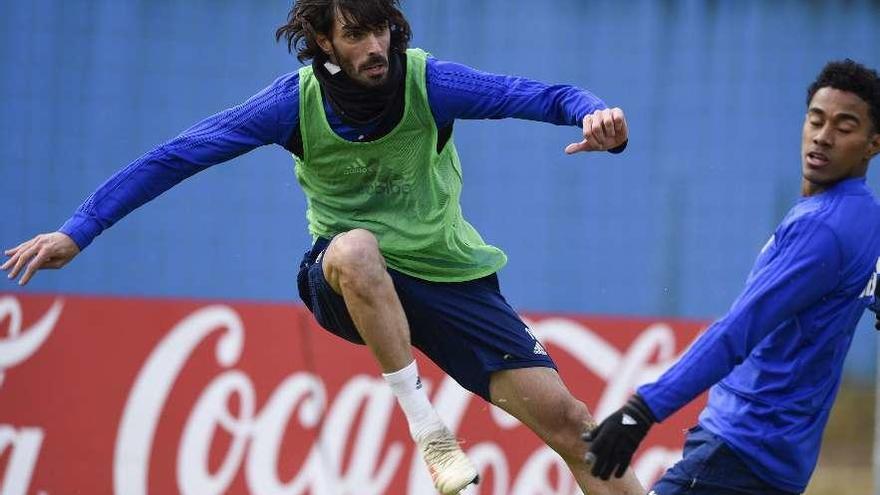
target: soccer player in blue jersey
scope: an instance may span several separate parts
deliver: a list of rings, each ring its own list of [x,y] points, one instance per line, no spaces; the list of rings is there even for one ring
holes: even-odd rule
[[[451,134],[456,119],[516,118],[582,127],[582,139],[564,149],[569,154],[586,151],[622,151],[627,141],[627,123],[621,109],[609,108],[590,92],[567,85],[552,86],[519,77],[495,75],[429,57],[422,50],[407,49],[411,31],[395,0],[301,0],[294,5],[286,24],[275,33],[309,66],[284,76],[245,103],[211,117],[128,165],[102,185],[57,232],[38,236],[6,252],[10,257],[1,268],[25,285],[39,268],[60,268],[119,219],[187,177],[263,145],[278,144],[295,156],[297,177],[307,196],[309,228],[316,241],[303,258],[298,279],[300,296],[322,326],[344,339],[369,346],[396,397],[439,491],[456,494],[478,474],[435,411],[421,385],[410,345],[416,346],[467,389],[506,410],[532,429],[568,463],[580,486],[591,494],[643,494],[642,488],[630,471],[622,480],[603,482],[590,476],[584,458],[586,447],[579,438],[590,418],[587,407],[571,395],[561,381],[552,359],[501,295],[495,273],[507,262],[502,251],[485,243],[460,214],[461,168]]]
[[[878,312],[877,288],[880,259],[880,203],[864,181],[869,162],[880,150],[880,79],[877,72],[848,60],[828,63],[808,90],[807,110],[802,133],[802,197],[788,213],[758,257],[743,290],[726,315],[710,326],[678,361],[654,383],[641,386],[628,402],[587,435],[592,473],[604,480],[623,473],[652,424],[668,417],[708,388],[708,403],[686,440],[683,459],[669,470],[653,488],[652,495],[778,495],[803,493],[817,461],[823,430],[840,383],[844,359],[857,324],[866,307]]]

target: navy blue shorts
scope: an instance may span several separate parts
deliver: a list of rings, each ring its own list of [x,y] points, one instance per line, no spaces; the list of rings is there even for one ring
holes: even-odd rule
[[[684,446],[683,459],[669,469],[653,487],[649,495],[794,495],[795,494],[777,489],[756,476],[753,472],[721,438],[697,425],[690,430]]]
[[[448,283],[426,281],[388,269],[409,324],[412,343],[450,376],[465,388],[489,401],[489,380],[492,373],[500,370],[533,367],[545,367],[556,368],[555,364],[516,313],[500,293],[498,280],[495,274],[471,281]],[[325,239],[319,239],[303,257],[298,276],[298,286],[300,297],[322,327],[344,339],[357,344],[364,344],[349,314],[342,297],[333,290],[325,279],[321,263],[315,260],[323,259],[323,252],[330,243]]]

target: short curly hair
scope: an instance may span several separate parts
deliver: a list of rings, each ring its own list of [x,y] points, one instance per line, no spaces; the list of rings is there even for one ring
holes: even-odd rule
[[[874,132],[880,132],[880,79],[876,70],[872,70],[848,58],[841,61],[832,61],[826,64],[816,79],[809,87],[807,93],[807,105],[809,105],[816,92],[823,87],[828,87],[852,93],[858,96],[867,103]]]
[[[337,12],[350,24],[365,27],[376,27],[387,23],[391,32],[391,49],[396,52],[405,52],[411,38],[411,27],[400,9],[399,0],[298,0],[289,12],[286,24],[276,30],[276,42],[286,38],[289,52],[296,51],[300,63],[324,55],[316,41],[318,33],[329,37],[332,30]]]

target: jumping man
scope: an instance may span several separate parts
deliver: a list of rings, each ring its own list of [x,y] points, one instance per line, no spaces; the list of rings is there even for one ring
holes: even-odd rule
[[[587,408],[564,387],[553,362],[500,292],[496,272],[507,262],[503,251],[487,244],[463,217],[460,205],[461,167],[452,136],[456,119],[518,118],[581,127],[583,137],[564,152],[622,151],[629,135],[622,110],[607,106],[592,93],[570,86],[551,86],[522,78],[490,74],[428,56],[424,51],[407,48],[411,32],[396,0],[300,0],[275,35],[309,65],[279,79],[245,103],[215,115],[133,162],[102,185],[56,233],[40,235],[6,252],[11,258],[1,267],[25,284],[39,268],[60,268],[121,217],[193,174],[266,144],[282,145],[295,156],[297,177],[307,197],[309,228],[315,242],[304,256],[298,278],[299,295],[323,327],[343,339],[369,347],[397,399],[439,492],[453,494],[477,479],[477,471],[438,416],[422,388],[411,347],[416,346],[468,390],[501,407],[532,429],[568,463],[581,488],[591,494],[644,494],[633,473],[607,483],[589,476],[580,435],[591,418]]]

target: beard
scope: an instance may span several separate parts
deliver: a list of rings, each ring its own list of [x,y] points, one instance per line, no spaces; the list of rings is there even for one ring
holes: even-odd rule
[[[357,66],[351,60],[341,57],[337,50],[333,47],[334,58],[339,66],[351,79],[360,84],[372,88],[380,86],[387,81],[389,73],[389,64],[387,56],[378,54],[373,54],[369,56],[367,60]],[[364,73],[366,69],[374,66],[381,66],[386,69],[381,75],[375,76],[371,76]]]

